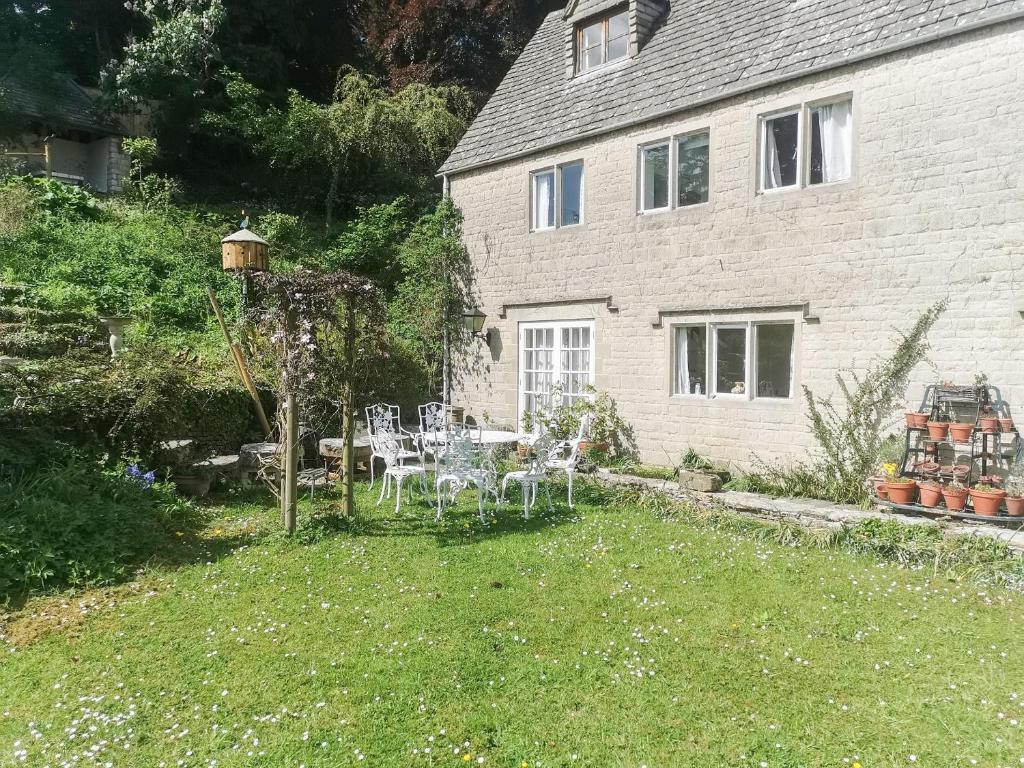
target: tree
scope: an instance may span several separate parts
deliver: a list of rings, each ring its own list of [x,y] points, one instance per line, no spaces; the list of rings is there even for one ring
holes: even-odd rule
[[[224,112],[208,112],[203,121],[223,134],[239,135],[273,166],[301,174],[305,184],[320,188],[327,227],[331,225],[336,205],[347,196],[350,203],[360,192],[373,187],[395,190],[414,182],[414,186],[428,186],[434,171],[462,135],[473,109],[467,93],[458,87],[431,87],[413,83],[392,94],[377,79],[348,67],[340,73],[332,102],[321,105],[291,90],[284,108],[267,103],[267,96],[236,73],[228,73],[225,89],[232,108]]]
[[[393,87],[400,87],[411,82],[457,84],[471,89],[480,103],[492,92],[527,42],[546,13],[557,8],[560,4],[545,0],[367,0],[359,5],[358,23],[369,44],[381,61]]]
[[[227,14],[221,0],[146,0],[128,4],[149,26],[148,34],[129,42],[120,60],[112,60],[100,75],[104,88],[118,104],[136,103],[142,100],[166,98],[185,89],[195,95],[201,93],[210,76],[209,66],[220,55],[214,39]]]

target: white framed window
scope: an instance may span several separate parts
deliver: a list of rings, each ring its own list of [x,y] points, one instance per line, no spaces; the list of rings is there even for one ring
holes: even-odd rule
[[[547,411],[560,404],[568,404],[578,399],[591,396],[587,389],[594,383],[595,358],[593,320],[521,323],[519,330],[519,418],[521,423],[523,414]],[[553,402],[554,393],[560,393],[560,402]]]
[[[670,181],[669,173],[670,157],[670,146],[668,142],[640,147],[640,189],[641,211],[646,212],[665,210],[669,209]]]
[[[677,207],[683,207],[709,202],[710,162],[710,134],[707,130],[676,137],[676,173],[677,187],[675,199]]]
[[[804,105],[759,117],[759,161],[758,192],[766,192],[845,181],[851,177],[853,145],[853,99],[848,97]]]
[[[531,231],[538,231],[578,225],[583,222],[584,182],[584,170],[583,161],[572,161],[532,172],[530,176],[531,200]]]
[[[577,73],[581,74],[617,60],[625,58],[628,54],[629,29],[628,24],[628,11],[623,9],[576,28],[576,65]]]
[[[702,129],[638,147],[639,191],[638,209],[640,213],[652,213],[701,204],[709,201],[710,185],[710,130]]]
[[[678,396],[711,399],[719,398],[744,400],[759,399],[791,400],[794,392],[795,338],[795,321],[789,320],[741,321],[680,323],[672,326],[673,340],[672,365],[673,369],[672,394]]]

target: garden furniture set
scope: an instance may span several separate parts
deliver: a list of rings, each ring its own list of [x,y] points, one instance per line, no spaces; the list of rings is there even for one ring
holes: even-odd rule
[[[465,421],[458,423],[451,407],[440,403],[429,403],[418,407],[419,431],[413,431],[402,426],[400,407],[386,404],[373,405],[366,409],[367,433],[371,448],[371,488],[375,480],[374,460],[381,459],[385,465],[378,505],[390,495],[393,483],[396,487],[396,512],[400,509],[402,488],[406,480],[418,480],[421,490],[427,491],[427,472],[433,471],[436,505],[436,520],[440,520],[447,505],[453,503],[459,491],[473,487],[477,494],[478,515],[483,522],[486,500],[492,500],[498,509],[504,503],[508,486],[514,483],[522,488],[524,518],[528,519],[536,500],[539,487],[543,485],[550,509],[552,505],[547,480],[553,474],[564,473],[567,477],[569,507],[573,505],[572,488],[581,453],[580,446],[586,434],[587,418],[581,421],[577,434],[570,440],[556,441],[553,436],[543,431],[528,435],[507,431],[482,429]],[[518,442],[530,446],[525,468],[507,472],[502,478],[499,493],[498,453]],[[414,482],[406,485],[410,499]]]

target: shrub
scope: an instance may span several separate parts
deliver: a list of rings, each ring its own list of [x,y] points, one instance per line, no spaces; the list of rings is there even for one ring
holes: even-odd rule
[[[8,432],[0,436],[0,603],[7,603],[26,594],[72,586],[107,585],[131,576],[135,569],[162,550],[196,522],[197,511],[175,496],[171,487],[161,482],[149,486],[128,476],[122,468],[106,465],[95,454],[55,440],[51,434],[36,432]]]
[[[193,438],[200,453],[236,451],[241,444],[260,437],[249,398],[243,387],[227,374],[205,366],[192,354],[167,355],[163,350],[132,349],[112,361],[79,350],[21,369],[0,369],[0,421],[13,426],[47,430],[74,444],[102,443],[108,450],[120,455],[138,455],[149,461],[161,440]],[[15,407],[15,398],[24,399]]]

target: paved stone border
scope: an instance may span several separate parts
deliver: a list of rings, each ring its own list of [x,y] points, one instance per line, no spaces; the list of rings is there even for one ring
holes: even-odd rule
[[[983,536],[1003,541],[1018,555],[1024,556],[1024,523],[1015,528],[960,521],[946,521],[885,511],[878,508],[866,510],[852,505],[840,505],[814,499],[776,498],[754,493],[727,491],[708,493],[680,489],[677,482],[617,474],[605,469],[597,469],[596,478],[605,485],[643,487],[660,491],[675,499],[704,507],[718,507],[746,516],[770,522],[789,522],[809,528],[826,529],[838,529],[845,525],[871,519],[894,520],[907,525],[927,525],[939,527],[945,536]]]

